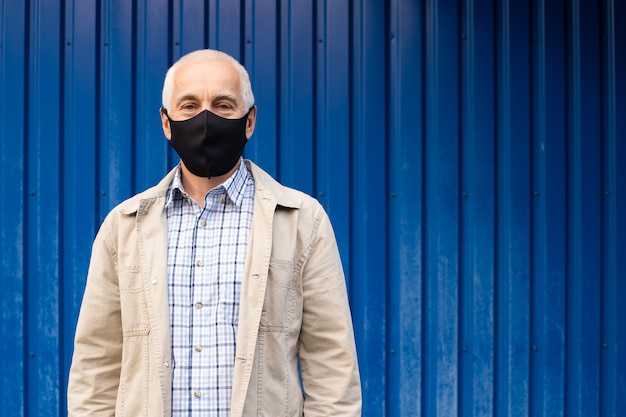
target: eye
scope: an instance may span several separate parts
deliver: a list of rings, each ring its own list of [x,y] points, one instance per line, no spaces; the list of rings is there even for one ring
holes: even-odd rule
[[[188,111],[194,110],[198,107],[195,104],[191,103],[186,103],[181,106],[182,111],[183,110],[187,110]]]
[[[228,103],[223,102],[217,104],[216,108],[220,110],[232,110],[233,108],[233,106],[232,105]]]

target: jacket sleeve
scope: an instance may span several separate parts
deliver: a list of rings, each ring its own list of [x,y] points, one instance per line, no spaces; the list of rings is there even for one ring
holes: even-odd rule
[[[299,352],[303,385],[305,393],[304,416],[361,416],[361,389],[353,329],[342,265],[331,224],[321,206],[316,221],[316,228],[311,243],[309,256],[304,266],[302,280],[304,300]]]
[[[107,232],[107,222],[105,221],[94,241],[86,286],[81,307],[76,331],[73,357],[68,381],[68,417],[93,416],[114,416],[121,364],[122,340],[122,333],[120,311],[120,300],[116,262],[117,254],[111,239]]]

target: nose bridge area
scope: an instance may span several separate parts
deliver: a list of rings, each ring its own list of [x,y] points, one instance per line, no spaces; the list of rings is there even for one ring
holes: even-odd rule
[[[204,86],[203,91],[203,95],[201,101],[201,110],[207,110],[211,111],[213,102],[215,97],[215,92],[213,87],[207,82]]]

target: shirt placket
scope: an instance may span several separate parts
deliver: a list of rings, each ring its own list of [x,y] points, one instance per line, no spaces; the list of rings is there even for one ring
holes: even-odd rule
[[[191,386],[192,411],[206,411],[211,408],[212,394],[209,390],[208,380],[213,379],[210,375],[216,367],[215,359],[211,353],[211,335],[216,322],[216,314],[219,298],[217,280],[217,264],[214,259],[214,247],[210,243],[219,240],[219,231],[211,225],[219,214],[215,209],[219,197],[214,189],[205,200],[205,207],[196,219],[195,230],[196,234],[194,268],[193,300],[191,334]]]

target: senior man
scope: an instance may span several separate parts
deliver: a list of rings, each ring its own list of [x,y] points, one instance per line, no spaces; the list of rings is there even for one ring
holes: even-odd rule
[[[199,50],[183,56],[167,72],[163,87],[161,117],[164,134],[182,160],[159,184],[121,203],[107,215],[94,241],[86,287],[78,321],[68,387],[69,416],[272,416],[358,416],[361,412],[361,393],[354,337],[342,267],[333,231],[326,213],[316,199],[281,185],[253,163],[240,157],[255,128],[257,111],[247,71],[231,56],[215,50]]]

